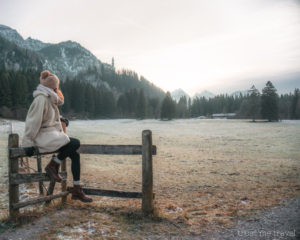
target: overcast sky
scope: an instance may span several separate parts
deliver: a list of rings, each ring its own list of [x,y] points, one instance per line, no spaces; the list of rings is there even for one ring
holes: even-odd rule
[[[88,49],[102,61],[109,63],[114,56],[117,69],[125,68],[134,70],[165,90],[173,90],[181,87],[190,94],[206,89],[216,93],[233,91],[242,88],[246,89],[259,82],[269,80],[271,76],[300,72],[300,0],[108,0],[0,0],[0,23],[16,29],[24,38],[31,37],[47,42],[56,43],[68,40],[76,41]],[[300,79],[296,84],[300,85]]]

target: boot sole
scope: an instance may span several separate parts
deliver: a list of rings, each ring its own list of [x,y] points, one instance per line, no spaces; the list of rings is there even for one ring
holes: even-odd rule
[[[55,179],[51,173],[46,167],[45,170],[47,174],[50,178],[50,179],[60,183],[63,181],[61,180]]]

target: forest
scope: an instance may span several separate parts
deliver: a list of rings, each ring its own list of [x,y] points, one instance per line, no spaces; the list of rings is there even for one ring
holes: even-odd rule
[[[137,119],[143,119],[150,118],[167,120],[181,118],[196,118],[201,116],[210,118],[214,113],[236,113],[236,118],[261,119],[266,119],[270,121],[277,121],[283,119],[300,119],[300,92],[297,88],[291,93],[278,95],[276,88],[269,80],[261,92],[253,86],[249,89],[247,94],[230,95],[226,94],[221,94],[209,99],[204,97],[191,99],[182,96],[178,102],[172,99],[170,92],[165,93],[161,90],[153,86],[143,77],[139,77],[135,72],[124,70],[117,72],[113,69],[108,70],[102,69],[102,79],[108,83],[109,87],[107,87],[80,80],[80,78],[62,80],[60,87],[65,97],[65,104],[60,108],[62,115],[69,118],[84,119],[132,118]],[[24,120],[28,109],[33,99],[32,93],[39,83],[39,71],[32,70],[22,71],[14,71],[1,69],[0,72],[0,116],[4,118],[10,118]]]

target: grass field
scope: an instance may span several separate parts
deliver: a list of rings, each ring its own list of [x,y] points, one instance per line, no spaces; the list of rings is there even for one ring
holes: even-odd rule
[[[300,195],[300,121],[284,121],[276,123],[255,123],[237,120],[188,120],[162,121],[150,120],[138,121],[137,120],[120,120],[72,121],[68,130],[70,136],[79,138],[82,143],[105,144],[141,144],[141,132],[145,129],[152,130],[153,144],[157,146],[157,155],[153,157],[154,165],[154,190],[156,194],[155,203],[156,210],[153,218],[145,218],[140,214],[141,201],[103,197],[94,197],[94,202],[86,205],[69,200],[62,215],[54,213],[62,210],[58,203],[44,210],[33,211],[38,215],[50,214],[54,225],[41,232],[41,236],[57,239],[92,239],[96,238],[119,239],[148,239],[174,236],[197,235],[215,228],[232,226],[238,218],[244,218],[260,212],[258,211],[279,204],[282,200]],[[83,185],[95,188],[134,191],[141,191],[141,156],[81,155]],[[1,175],[0,192],[0,217],[4,220],[7,215],[7,135],[5,126],[0,126],[0,171]],[[21,190],[29,196],[37,195],[37,186],[24,186]],[[14,131],[23,134],[24,122],[14,122]],[[49,158],[45,157],[42,164],[46,165]],[[31,166],[36,167],[35,161],[31,159]],[[71,186],[71,173],[67,179]],[[68,171],[70,172],[70,163],[68,159]]]

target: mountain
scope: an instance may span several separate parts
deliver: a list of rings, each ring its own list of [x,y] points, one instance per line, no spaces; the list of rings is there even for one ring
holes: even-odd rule
[[[20,71],[25,70],[33,70],[37,71],[42,69],[43,64],[39,56],[39,55],[32,51],[22,48],[0,36],[0,68],[4,68],[8,70]]]
[[[230,95],[234,97],[236,97],[241,96],[239,95],[246,96],[247,95],[249,90],[244,90],[242,91],[236,91],[231,93]]]
[[[70,41],[61,42],[56,44],[48,43],[43,43],[42,41],[30,38],[24,39],[17,31],[4,25],[0,25],[0,69],[17,71],[28,70],[34,70],[37,72],[47,69],[56,74],[63,82],[67,79],[72,80],[79,80],[84,83],[88,82],[95,87],[99,87],[111,91],[116,98],[132,89],[143,89],[145,96],[149,98],[157,98],[162,99],[165,95],[164,91],[133,71],[128,70],[116,71],[113,65],[102,62],[88,50],[76,42]]]
[[[199,93],[196,93],[193,97],[193,98],[197,98],[197,97],[199,98],[204,97],[208,99],[211,98],[215,97],[215,94],[212,93],[206,90],[203,91]]]
[[[187,98],[187,99],[191,97],[185,92],[181,89],[177,89],[172,92],[171,91],[171,96],[177,103],[183,95],[184,96]]]
[[[48,43],[44,43],[38,40],[30,38],[30,37],[25,40],[23,38],[17,31],[7,26],[3,25],[0,24],[0,36],[1,36],[11,42],[16,44],[17,46],[34,51],[37,51],[47,46],[52,45]]]
[[[67,42],[62,42],[57,44],[53,44],[49,46],[45,47],[37,52],[42,56],[43,62],[43,68],[54,72],[61,78],[66,75],[72,78],[79,74],[80,72],[85,71],[92,67],[97,69],[101,74],[101,63],[91,52],[84,48],[78,43],[70,41],[65,41]]]
[[[23,47],[34,51],[38,51],[48,46],[49,46],[53,45],[49,43],[45,43],[39,40],[33,39],[30,37],[26,39],[23,43]]]
[[[0,37],[5,39],[19,47],[30,51],[35,53],[39,58],[42,63],[42,69],[48,69],[56,74],[59,78],[64,79],[68,77],[72,78],[79,74],[80,72],[88,70],[90,68],[96,68],[101,75],[101,61],[95,57],[92,53],[83,47],[78,43],[70,41],[63,42],[56,44],[44,43],[38,40],[30,38],[30,37],[25,40],[23,38],[17,31],[4,25],[0,25]],[[20,65],[19,69],[25,68],[25,66]]]
[[[24,40],[21,36],[17,31],[6,26],[0,24],[0,36],[1,36],[11,42],[16,44],[17,45],[21,47],[23,47]]]

